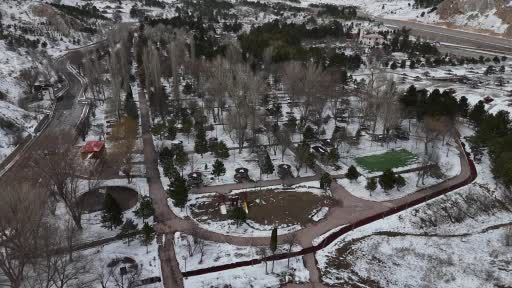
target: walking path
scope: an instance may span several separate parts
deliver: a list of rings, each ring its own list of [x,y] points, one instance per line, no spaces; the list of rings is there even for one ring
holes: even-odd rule
[[[266,246],[269,242],[269,237],[245,237],[225,235],[201,228],[194,220],[189,218],[181,219],[172,212],[167,203],[167,195],[160,179],[158,168],[158,154],[155,149],[150,130],[151,125],[147,100],[144,92],[141,88],[139,99],[143,99],[140,106],[146,168],[148,177],[150,195],[155,207],[156,230],[161,235],[165,235],[167,240],[159,250],[165,287],[183,287],[183,276],[177,261],[172,240],[175,232],[182,232],[206,240],[240,246]],[[365,200],[354,196],[343,187],[335,182],[331,188],[332,195],[338,201],[338,205],[330,209],[325,218],[298,231],[294,232],[299,245],[311,248],[313,239],[343,225],[352,224],[366,218],[389,214],[402,205],[421,199],[425,196],[451,187],[456,184],[466,181],[471,175],[470,167],[462,149],[460,154],[461,168],[461,173],[457,176],[435,185],[418,191],[399,199],[381,202]],[[198,188],[191,192],[196,193],[227,193],[233,190],[255,187],[270,186],[283,184],[283,180],[269,180],[255,183],[240,183]],[[310,274],[310,283],[305,287],[323,287],[313,252],[303,254],[304,263]],[[318,176],[313,176],[290,179],[286,183],[290,185],[308,181],[318,180]],[[203,271],[188,271],[185,275],[197,275],[207,273],[208,268]],[[282,244],[287,235],[279,235],[278,242]],[[251,261],[246,261],[245,265],[251,265]],[[216,271],[226,270],[220,267]]]
[[[176,218],[167,204],[167,196],[161,182],[158,167],[158,158],[153,141],[151,131],[151,126],[150,115],[145,91],[141,88],[139,91],[139,104],[141,115],[141,122],[144,151],[144,158],[149,188],[149,194],[152,200],[153,205],[155,209],[155,222],[166,221],[171,221]],[[174,251],[174,245],[173,241],[163,241],[158,248],[164,287],[183,287],[183,280]],[[165,239],[173,239],[173,233],[165,233]]]

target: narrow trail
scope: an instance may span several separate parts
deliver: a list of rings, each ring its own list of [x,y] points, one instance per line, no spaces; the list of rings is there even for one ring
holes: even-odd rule
[[[354,229],[424,202],[470,183],[476,176],[476,171],[466,157],[465,153],[460,147],[460,156],[461,170],[460,174],[433,186],[417,191],[399,199],[381,202],[365,200],[352,195],[342,186],[334,182],[331,188],[332,195],[340,204],[331,208],[325,218],[300,230],[293,232],[303,248],[301,251],[268,256],[267,260],[295,257],[303,257],[304,264],[310,274],[310,282],[307,287],[324,287],[321,281],[321,276],[316,264],[315,252],[325,247],[342,235]],[[245,237],[225,235],[204,229],[197,224],[193,219],[188,218],[182,219],[173,213],[167,203],[167,195],[160,178],[158,167],[158,156],[152,139],[150,114],[144,89],[140,89],[139,93],[142,131],[144,147],[144,158],[148,180],[150,196],[155,208],[155,228],[158,234],[166,239],[159,247],[162,271],[165,287],[183,287],[183,277],[186,277],[216,272],[239,267],[248,266],[260,263],[263,259],[255,259],[189,271],[180,271],[174,249],[173,236],[176,231],[194,235],[205,240],[239,246],[266,246],[269,242],[269,237]],[[270,180],[260,183],[244,183],[205,187],[192,191],[196,193],[227,193],[233,190],[252,187],[269,186],[282,184],[282,180]],[[343,225],[348,225],[330,235],[316,246],[311,246],[313,239]],[[295,178],[293,184],[319,179],[317,176]],[[287,235],[278,236],[278,242],[282,244]]]
[[[399,212],[466,185],[473,181],[476,176],[476,170],[473,163],[467,159],[464,151],[460,148],[461,171],[459,175],[444,181],[436,185],[419,190],[402,198],[385,202],[371,201],[358,198],[349,193],[346,189],[337,183],[333,183],[331,190],[333,197],[341,204],[331,209],[323,220],[305,227],[299,231],[293,232],[298,240],[298,244],[304,247],[301,251],[270,256],[266,260],[276,260],[302,256],[304,263],[310,274],[310,283],[293,287],[326,287],[321,281],[321,276],[317,267],[314,253],[328,245],[342,235],[356,228]],[[172,213],[165,201],[165,209],[162,205],[160,214],[166,214],[158,217],[157,231],[170,237],[177,231],[195,235],[200,238],[210,241],[230,244],[238,246],[267,246],[270,237],[250,237],[230,236],[203,229],[191,218],[181,219]],[[251,260],[200,269],[192,271],[181,271],[182,275],[186,277],[216,272],[239,267],[254,265],[260,263],[263,259],[253,259]],[[347,226],[328,236],[316,246],[310,246],[315,238],[343,225]],[[247,187],[239,184],[230,184],[213,187],[216,191],[229,192],[231,188],[239,189]],[[160,182],[158,189],[163,196],[158,198],[166,201],[166,196]],[[282,244],[287,234],[278,236],[278,242]],[[158,172],[157,162],[153,160],[154,170]],[[174,255],[174,251],[165,253]],[[161,182],[158,177],[154,181]],[[155,155],[156,151],[150,149]],[[215,191],[200,192],[211,193]],[[176,263],[171,266],[178,267]]]

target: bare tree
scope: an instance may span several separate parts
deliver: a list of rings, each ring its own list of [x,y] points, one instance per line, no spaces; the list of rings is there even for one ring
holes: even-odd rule
[[[284,240],[284,244],[288,245],[288,253],[291,253],[294,246],[294,245],[298,244],[298,239],[296,233],[292,233],[292,234],[287,235]],[[291,258],[288,258],[287,261],[287,266],[289,269],[290,265],[290,262]]]
[[[265,274],[268,274],[268,263],[266,259],[269,254],[268,253],[267,247],[258,247],[257,253],[258,253],[264,262],[265,264]]]
[[[2,192],[2,201],[0,201],[0,270],[10,282],[9,286],[13,288],[20,288],[26,272],[26,268],[39,253],[39,240],[43,230],[46,207],[46,194],[44,190],[40,190],[36,185],[30,185],[30,180],[26,183],[22,183],[15,181],[12,183],[4,183],[4,188]]]
[[[19,76],[22,81],[27,85],[28,90],[31,95],[34,93],[34,86],[37,82],[41,74],[38,68],[36,67],[31,67],[29,68],[25,68],[20,71],[20,75]]]
[[[148,46],[144,49],[143,54],[143,59],[145,78],[146,82],[145,85],[149,98],[150,105],[153,112],[158,112],[163,119],[167,118],[168,112],[168,105],[167,98],[162,87],[161,78],[160,53],[152,43],[148,43]]]
[[[53,144],[56,149],[52,151],[48,151],[34,155],[33,160],[33,166],[39,168],[42,178],[42,182],[46,187],[51,196],[54,200],[59,199],[63,202],[67,209],[77,228],[82,230],[81,217],[83,213],[83,209],[78,200],[80,191],[79,188],[80,179],[79,175],[85,171],[80,170],[81,166],[77,159],[77,153],[67,142],[74,137],[73,131],[62,131],[57,135],[48,135],[42,142],[46,142],[49,148]]]
[[[75,252],[75,256],[71,257],[72,248],[69,244],[69,239],[74,239],[76,228],[71,224],[64,227],[48,224],[45,229],[42,236],[41,234],[40,257],[34,260],[32,272],[30,276],[25,279],[26,286],[37,288],[63,288],[72,286],[77,287],[81,287],[91,281],[86,277],[91,268],[91,258],[79,252]]]
[[[328,77],[321,67],[312,62],[308,62],[305,67],[301,64],[296,62],[292,62],[285,64],[284,73],[285,83],[289,96],[294,104],[301,103],[297,106],[301,114],[301,118],[298,126],[303,128],[308,121],[310,116],[310,112],[315,107],[323,112],[324,107],[327,99],[321,88],[323,87],[327,89],[328,87],[325,83],[329,82]]]

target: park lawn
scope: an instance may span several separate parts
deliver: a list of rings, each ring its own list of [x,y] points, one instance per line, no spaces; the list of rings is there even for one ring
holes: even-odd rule
[[[407,166],[415,162],[417,158],[415,154],[409,151],[404,149],[398,150],[393,150],[380,154],[365,156],[356,158],[355,160],[357,164],[366,170],[371,173],[376,172],[381,172],[387,169],[393,169],[401,167]]]

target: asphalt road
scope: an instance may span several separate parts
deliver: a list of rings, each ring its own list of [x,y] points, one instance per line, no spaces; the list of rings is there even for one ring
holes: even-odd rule
[[[36,137],[32,141],[28,143],[26,149],[21,151],[14,157],[13,164],[0,178],[1,181],[8,181],[21,175],[27,175],[27,169],[32,167],[32,156],[36,153],[47,151],[51,151],[56,149],[55,139],[50,139],[56,135],[62,134],[63,131],[75,128],[81,116],[85,104],[77,102],[77,99],[81,92],[83,85],[80,80],[70,68],[68,64],[72,58],[81,57],[82,54],[76,51],[73,51],[59,58],[56,63],[57,69],[64,77],[68,83],[68,88],[62,96],[62,100],[56,103],[53,116],[49,121],[47,127]],[[63,138],[61,144],[73,145],[75,138],[65,139]],[[33,176],[34,171],[30,169],[29,173]]]
[[[488,35],[453,29],[410,21],[387,19],[378,17],[374,17],[375,20],[383,23],[388,26],[401,27],[405,26],[412,29],[411,34],[415,36],[419,36],[430,41],[436,41],[448,43],[454,45],[466,46],[468,50],[475,49],[501,54],[512,54],[512,39],[505,38],[496,36]]]

